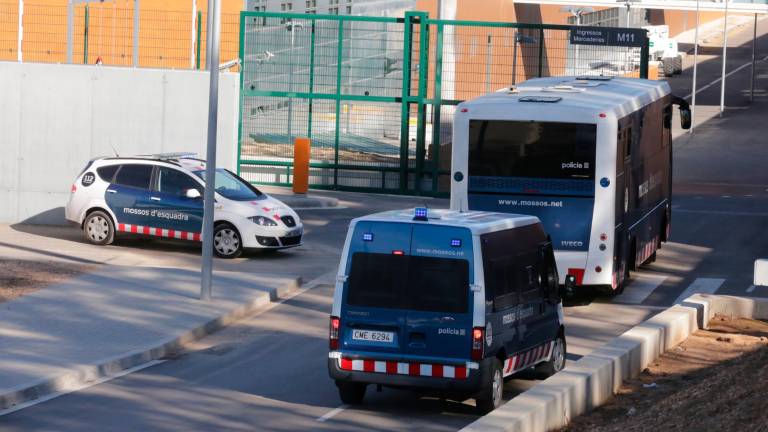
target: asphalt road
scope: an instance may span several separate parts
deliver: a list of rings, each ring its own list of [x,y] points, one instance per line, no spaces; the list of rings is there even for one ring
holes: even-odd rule
[[[0,418],[1,431],[178,430],[455,430],[475,420],[472,400],[457,402],[421,397],[407,391],[385,390],[379,394],[371,387],[363,407],[343,407],[326,372],[327,324],[332,288],[321,284],[203,340],[184,353],[161,364]],[[768,296],[768,287],[751,287],[753,259],[768,256],[768,169],[768,152],[764,150],[767,112],[768,64],[759,63],[758,98],[750,107],[744,91],[749,88],[749,67],[729,77],[728,105],[724,120],[714,116],[719,99],[719,86],[713,86],[699,93],[700,124],[694,135],[680,134],[675,143],[675,183],[672,240],[661,250],[655,263],[639,271],[623,296],[611,299],[584,295],[566,309],[570,360],[574,360],[675,301],[689,291],[704,291],[724,294]],[[342,199],[346,209],[301,211],[301,215],[308,227],[307,246],[288,252],[270,255],[257,255],[230,263],[217,262],[220,269],[295,273],[300,270],[309,280],[334,271],[349,218],[376,210],[421,205],[425,199],[394,197],[375,199],[363,194],[332,194]],[[150,257],[161,253],[180,264],[196,263],[196,250],[163,243],[150,243],[135,252]],[[718,78],[719,58],[703,58],[699,73],[700,86]],[[536,383],[535,378],[510,380],[505,389],[507,399]],[[681,96],[690,93],[690,69],[669,82]],[[733,49],[728,70],[734,69],[750,60],[751,50]],[[749,42],[744,34],[730,38],[734,44]],[[446,206],[446,200],[426,200],[431,207]],[[66,231],[53,231],[51,235],[68,236]],[[767,24],[761,24],[761,34],[768,30]],[[137,248],[134,243],[116,248]],[[761,56],[768,55],[768,49],[760,49]]]

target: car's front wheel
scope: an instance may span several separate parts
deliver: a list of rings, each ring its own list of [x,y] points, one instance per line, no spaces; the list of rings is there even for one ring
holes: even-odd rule
[[[98,210],[88,214],[83,224],[83,230],[86,240],[93,244],[100,245],[107,245],[113,243],[115,235],[115,228],[111,218],[104,212]]]
[[[227,223],[223,223],[216,225],[213,235],[213,242],[214,252],[218,257],[231,259],[239,257],[242,253],[242,240],[240,234],[235,227]]]

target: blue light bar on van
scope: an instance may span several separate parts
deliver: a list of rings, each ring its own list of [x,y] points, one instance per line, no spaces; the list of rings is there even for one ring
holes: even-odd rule
[[[460,247],[462,246],[462,242],[461,239],[452,239],[451,242],[451,247]]]
[[[413,221],[414,220],[419,221],[427,221],[428,219],[428,209],[426,208],[415,208]]]
[[[364,241],[368,242],[373,241],[374,235],[373,233],[363,233],[363,237],[362,235],[363,241]]]

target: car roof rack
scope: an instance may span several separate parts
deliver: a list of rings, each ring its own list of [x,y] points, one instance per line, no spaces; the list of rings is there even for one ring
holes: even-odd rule
[[[197,153],[193,152],[171,152],[167,153],[162,153],[143,155],[138,155],[138,157],[143,157],[162,160],[181,159],[186,159],[184,158],[192,159],[197,158]]]

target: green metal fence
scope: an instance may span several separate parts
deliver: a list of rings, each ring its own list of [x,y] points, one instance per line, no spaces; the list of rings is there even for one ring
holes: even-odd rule
[[[433,20],[424,12],[409,12],[402,18],[296,14],[261,12],[242,12],[240,54],[242,60],[239,165],[240,175],[257,184],[288,185],[292,182],[293,137],[311,137],[310,186],[316,188],[370,191],[407,194],[442,195],[448,193],[453,110],[461,101],[538,76],[579,75],[618,75],[647,77],[647,35],[639,30],[508,23]],[[575,37],[577,31],[591,35],[586,42]],[[610,41],[620,31],[622,42]],[[625,41],[626,34],[634,38],[631,44]]]

